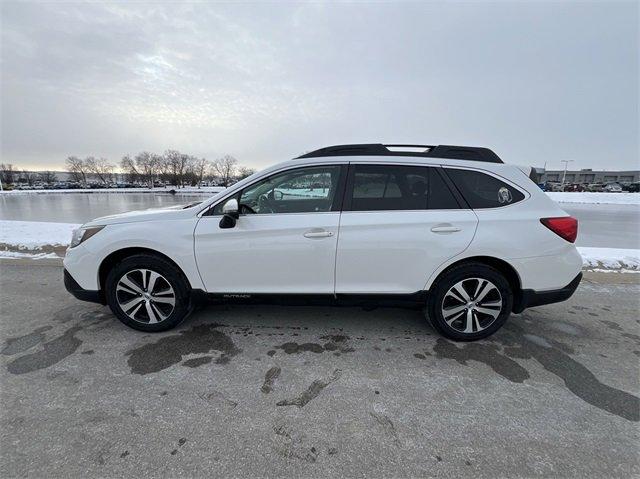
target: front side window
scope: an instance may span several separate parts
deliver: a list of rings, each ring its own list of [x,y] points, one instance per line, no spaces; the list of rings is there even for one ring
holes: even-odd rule
[[[519,202],[525,198],[524,194],[518,190],[504,182],[492,176],[481,172],[470,170],[447,168],[445,170],[471,208],[475,209],[500,207]]]
[[[299,168],[276,174],[261,180],[243,189],[237,196],[241,214],[266,214],[323,212],[332,211],[340,177],[341,167],[338,165],[303,168]],[[221,203],[214,208],[214,214],[220,214],[222,207]]]
[[[393,165],[356,165],[353,172],[352,187],[347,200],[348,209],[355,211],[450,209],[456,209],[460,207],[454,197],[435,168],[428,167]]]

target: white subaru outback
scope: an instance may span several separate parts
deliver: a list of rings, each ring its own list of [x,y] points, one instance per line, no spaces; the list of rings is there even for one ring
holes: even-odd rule
[[[108,304],[116,316],[129,327],[145,331],[164,331],[181,323],[199,301],[355,305],[388,305],[424,308],[433,326],[447,337],[458,340],[474,340],[488,336],[500,328],[512,312],[519,313],[526,308],[565,300],[573,294],[581,279],[581,258],[575,247],[577,220],[567,215],[518,167],[504,164],[492,150],[474,147],[364,144],[327,147],[258,172],[204,202],[181,207],[125,213],[96,219],[76,230],[64,261],[65,288],[79,299]]]

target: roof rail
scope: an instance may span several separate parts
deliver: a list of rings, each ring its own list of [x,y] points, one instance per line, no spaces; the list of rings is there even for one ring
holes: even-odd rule
[[[404,156],[438,158],[477,161],[495,163],[503,163],[499,156],[489,148],[446,145],[418,145],[380,144],[353,144],[349,145],[339,145],[322,148],[305,154],[298,157],[296,159],[320,157],[343,156]],[[393,151],[394,148],[424,149],[424,151]]]

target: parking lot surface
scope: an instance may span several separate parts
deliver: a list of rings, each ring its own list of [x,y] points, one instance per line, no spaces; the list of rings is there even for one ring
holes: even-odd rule
[[[176,330],[152,335],[128,329],[115,319],[107,307],[77,301],[64,291],[61,268],[58,264],[0,262],[1,344],[1,446],[0,477],[197,477],[226,476],[249,477],[432,477],[560,476],[623,477],[639,475],[640,353],[639,285],[633,274],[588,275],[571,301],[514,314],[504,328],[487,341],[454,344],[435,333],[419,310],[256,306],[211,306],[198,311]]]

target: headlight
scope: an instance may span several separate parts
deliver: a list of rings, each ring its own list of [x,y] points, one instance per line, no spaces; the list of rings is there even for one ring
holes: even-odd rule
[[[103,226],[93,226],[95,227],[80,228],[73,230],[71,242],[68,248],[72,248],[77,246],[91,237],[100,231],[105,227]]]

